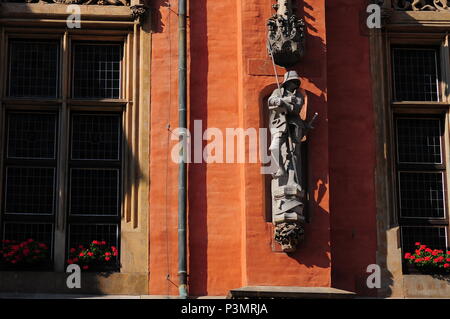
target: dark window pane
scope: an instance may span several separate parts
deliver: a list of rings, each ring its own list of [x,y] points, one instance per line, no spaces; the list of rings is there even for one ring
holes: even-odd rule
[[[55,174],[54,168],[24,167],[7,167],[6,172],[6,183],[5,198],[6,196],[5,209],[6,213],[19,214],[52,214],[54,207],[54,196]]]
[[[75,98],[107,98],[116,99],[120,97],[121,59],[122,61],[122,47],[119,45],[79,45],[74,46],[74,87],[73,89]]]
[[[394,97],[396,101],[438,101],[438,95],[437,54],[436,50],[428,49],[400,49],[398,48],[393,50],[393,69],[394,83]]]
[[[69,229],[70,235],[69,244],[69,248],[75,248],[80,245],[87,246],[94,240],[102,241],[106,241],[107,245],[112,246],[118,247],[118,226],[115,224],[71,224]]]
[[[403,118],[401,119],[397,119],[397,125],[398,159],[399,163],[442,163],[441,154],[441,139],[442,133],[439,119],[421,119]]]
[[[114,115],[87,115],[81,114],[72,116],[72,159],[93,160],[119,160],[120,126],[120,116]]]
[[[59,66],[59,44],[55,42],[20,41],[16,40],[10,42],[10,67],[9,90],[9,95],[13,97],[30,97],[55,98],[58,96]]]
[[[440,172],[424,173],[426,172],[399,172],[400,198],[400,213],[401,217],[418,217],[441,218],[445,216],[444,199],[443,174]]]
[[[418,242],[429,247],[433,249],[439,249],[446,250],[447,246],[446,242],[446,231],[445,227],[430,227],[408,226],[401,227],[402,244],[403,252],[413,252],[416,248],[415,243]]]
[[[7,156],[10,158],[30,158],[51,159],[55,158],[56,119],[56,115],[52,114],[15,113],[8,114],[7,149]]]
[[[76,215],[117,215],[119,208],[119,171],[116,169],[71,169],[71,188],[70,213]]]

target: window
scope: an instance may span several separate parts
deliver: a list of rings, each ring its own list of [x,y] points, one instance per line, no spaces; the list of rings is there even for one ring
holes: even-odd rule
[[[10,41],[9,68],[9,96],[14,97],[43,97],[56,98],[59,94],[59,47],[58,42],[54,41],[50,42],[36,41],[15,40]]]
[[[420,242],[434,248],[441,249],[446,249],[448,245],[447,232],[448,227],[447,182],[447,169],[446,137],[448,133],[446,122],[448,117],[448,107],[443,102],[446,97],[440,89],[440,71],[441,66],[439,49],[432,47],[393,47],[392,52],[393,101],[392,111],[395,151],[395,171],[398,219],[401,231],[401,244],[404,252],[412,252],[415,248],[415,242]]]
[[[394,95],[395,101],[439,101],[438,86],[438,73],[437,50],[429,49],[394,48],[393,53]]]
[[[7,77],[6,89],[2,102],[5,110],[3,132],[4,136],[2,174],[3,172],[1,220],[0,234],[3,240],[23,241],[31,238],[48,246],[50,252],[47,263],[47,269],[66,260],[70,248],[88,244],[93,240],[105,241],[111,246],[120,246],[120,225],[122,194],[122,115],[125,104],[122,99],[123,42],[94,42],[66,39],[49,35],[49,39],[35,40],[10,37],[8,41]],[[115,269],[120,264],[117,258]],[[62,50],[64,46],[71,50]]]
[[[120,213],[121,171],[120,143],[121,139],[121,117],[117,114],[74,113],[71,117],[71,133],[69,173],[69,230],[70,234],[69,247],[75,247],[88,244],[90,239],[104,240],[114,246],[118,246],[118,225]]]

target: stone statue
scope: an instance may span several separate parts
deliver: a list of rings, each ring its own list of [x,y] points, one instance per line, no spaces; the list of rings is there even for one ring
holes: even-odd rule
[[[284,77],[284,81],[279,89],[274,90],[268,101],[268,106],[270,113],[270,130],[272,139],[270,147],[271,155],[277,167],[277,171],[273,175],[271,187],[272,197],[272,214],[275,227],[275,240],[280,243],[284,252],[294,252],[304,233],[304,226],[305,218],[303,210],[304,206],[303,200],[304,196],[304,191],[301,186],[302,176],[300,156],[300,144],[311,124],[301,120],[300,113],[305,103],[305,98],[299,90],[301,82],[296,71],[287,71]]]
[[[290,67],[298,63],[305,53],[305,38],[304,34],[305,28],[305,24],[303,20],[298,18],[293,12],[292,0],[277,0],[277,4],[273,6],[277,11],[268,21],[268,40],[267,44],[269,52],[273,57],[276,64],[283,67]]]

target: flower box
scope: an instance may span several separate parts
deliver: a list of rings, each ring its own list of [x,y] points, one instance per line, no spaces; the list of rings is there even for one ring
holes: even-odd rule
[[[51,261],[49,248],[46,244],[36,241],[33,239],[28,239],[24,241],[2,240],[0,248],[0,270],[22,270],[26,271],[45,270],[50,270],[53,266]]]
[[[403,256],[406,262],[404,265],[404,272],[414,274],[421,273],[419,274],[440,275],[450,275],[450,251],[445,251],[438,249],[432,249],[424,245],[417,241],[415,251],[411,253],[407,253]]]
[[[119,267],[118,260],[118,249],[114,246],[110,246],[104,241],[93,240],[88,246],[79,245],[78,247],[69,249],[69,259],[67,260],[67,264],[76,264],[81,267],[82,271],[97,272],[111,272],[118,271]]]

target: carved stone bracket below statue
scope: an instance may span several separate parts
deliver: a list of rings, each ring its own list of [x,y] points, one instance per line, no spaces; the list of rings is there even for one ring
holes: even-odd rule
[[[295,251],[299,243],[302,242],[304,235],[304,228],[302,224],[294,222],[289,222],[287,223],[283,223],[275,225],[275,232],[274,237],[275,241],[281,245],[282,251],[286,253],[290,253]]]

